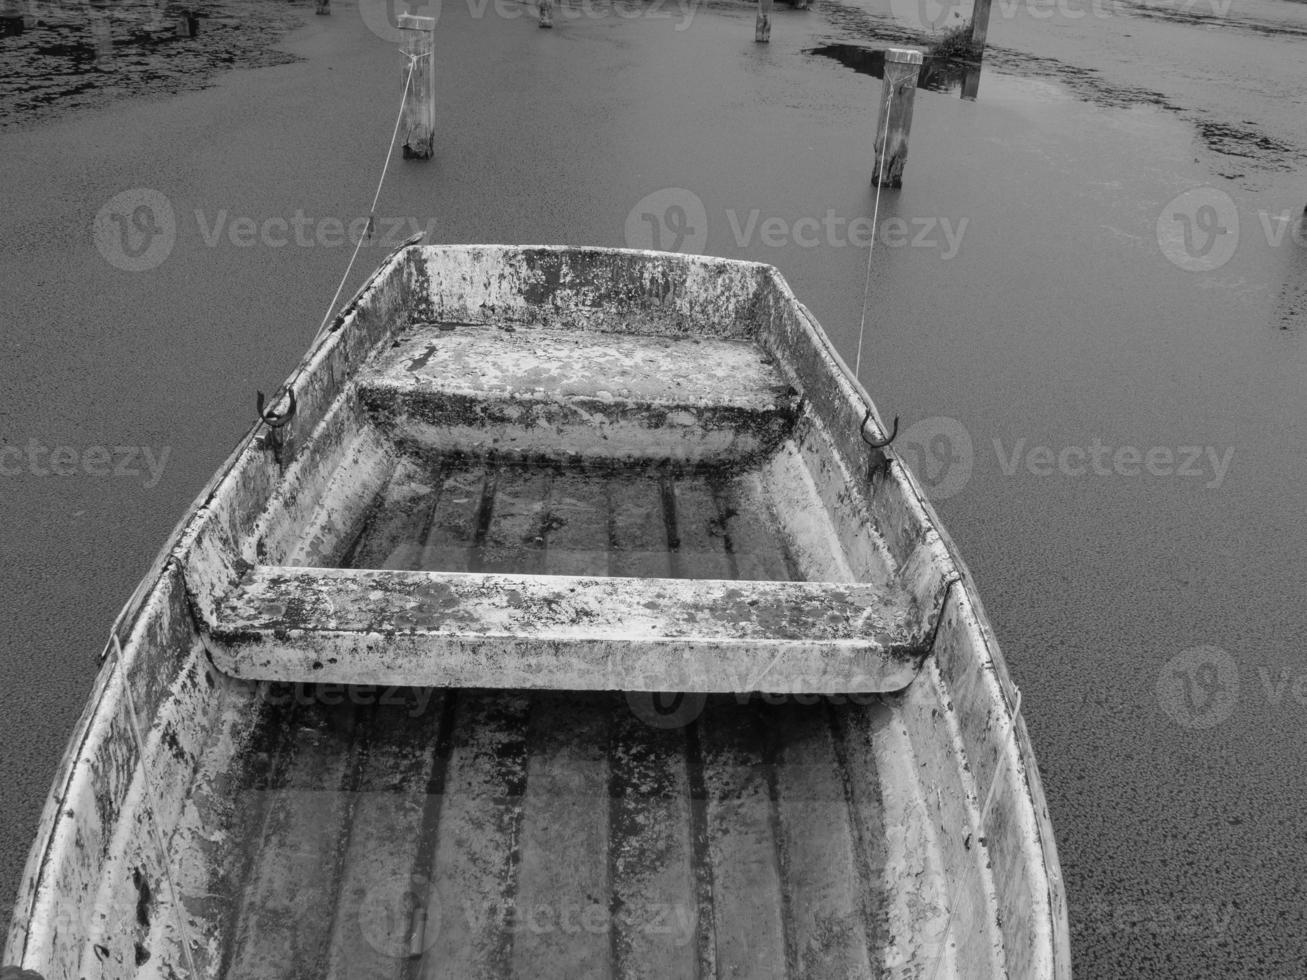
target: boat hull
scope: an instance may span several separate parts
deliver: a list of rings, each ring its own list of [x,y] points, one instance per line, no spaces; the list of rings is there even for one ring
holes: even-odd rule
[[[819,975],[1069,977],[1065,905],[1052,832],[1019,702],[968,572],[903,461],[863,439],[872,403],[775,270],[755,264],[619,250],[483,247],[406,248],[392,257],[306,357],[288,384],[296,410],[284,428],[254,427],[195,505],[114,627],[100,675],[51,793],[20,893],[5,958],[50,978],[188,973],[184,944],[203,976],[357,975],[361,956],[388,977],[441,962],[472,964],[465,976],[553,971],[605,975]],[[536,396],[528,426],[482,396],[468,433],[492,433],[499,462],[538,464],[560,441],[593,465],[629,464],[632,444],[691,473],[708,458],[757,475],[789,547],[786,577],[833,583],[824,594],[870,581],[901,595],[901,641],[859,630],[792,636],[741,607],[798,600],[804,582],[760,582],[738,558],[711,566],[714,545],[621,551],[706,564],[678,570],[732,599],[626,662],[619,615],[610,634],[588,626],[567,661],[555,633],[533,639],[513,620],[494,656],[450,664],[501,609],[480,612],[450,638],[399,601],[382,620],[332,627],[349,638],[327,645],[321,612],[310,617],[308,642],[253,602],[260,568],[293,578],[338,579],[377,508],[378,475],[424,454],[448,463],[451,414],[467,420],[465,393],[359,386],[364,373],[430,323],[467,333],[486,327],[553,337],[633,336],[761,346],[784,382],[758,404],[721,392],[668,406],[632,395],[621,412],[596,392]],[[498,595],[561,576],[618,575],[609,542],[521,556]],[[417,581],[469,588],[485,568],[449,571],[449,551],[423,549],[421,571],[376,569],[370,596]],[[646,696],[690,690],[699,712],[666,727],[640,719]],[[325,820],[336,856],[308,876],[290,841]],[[362,765],[353,729],[364,715],[382,770]],[[489,849],[478,874],[440,869],[472,846]],[[395,712],[357,703],[363,683],[402,699]],[[755,657],[720,668],[733,627]],[[555,928],[533,931],[524,908],[548,907]],[[640,587],[616,587],[603,606],[620,609]],[[693,480],[666,476],[673,507]],[[661,605],[682,610],[690,593],[667,592]],[[627,366],[656,357],[633,340]],[[671,932],[645,928],[653,915],[670,915]],[[483,765],[506,752],[521,772]],[[455,881],[472,905],[441,899]],[[655,635],[676,617],[662,613],[642,634]],[[588,444],[581,435],[599,427],[611,437]],[[306,648],[339,654],[294,660]],[[386,791],[367,787],[390,770]]]

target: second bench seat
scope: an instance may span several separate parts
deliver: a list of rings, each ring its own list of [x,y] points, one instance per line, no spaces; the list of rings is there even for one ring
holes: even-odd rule
[[[902,689],[915,677],[927,646],[920,617],[906,592],[858,583],[774,582],[477,574],[256,566],[219,605],[207,634],[216,666],[234,677],[264,681],[546,689],[660,691],[882,692]]]

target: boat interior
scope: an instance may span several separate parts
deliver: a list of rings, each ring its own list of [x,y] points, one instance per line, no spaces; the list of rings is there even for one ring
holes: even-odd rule
[[[84,858],[67,860],[61,882],[86,894],[63,924],[79,955],[40,961],[52,977],[188,976],[256,978],[1014,976],[1052,956],[1049,938],[1007,911],[1049,902],[1020,753],[995,737],[1019,724],[990,656],[990,639],[949,551],[842,365],[778,275],[766,267],[606,252],[486,250],[409,249],[392,260],[309,356],[182,530],[152,589],[110,642],[126,684],[102,676],[104,715],[84,721],[93,770],[68,775]]]

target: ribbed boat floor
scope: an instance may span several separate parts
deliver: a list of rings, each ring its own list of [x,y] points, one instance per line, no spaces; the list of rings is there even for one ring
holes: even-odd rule
[[[768,580],[781,581],[801,578],[780,533],[759,474],[755,470],[695,469],[660,466],[507,465],[480,460],[405,456],[375,502],[359,535],[341,559],[343,567],[445,571]]]
[[[198,848],[181,878],[207,881],[204,919],[223,950],[219,974],[232,979],[414,980],[441,978],[867,977],[879,975],[885,938],[885,837],[871,733],[890,713],[874,695],[771,704],[758,695],[688,696],[667,701],[649,695],[475,690],[382,690],[272,686],[262,691],[260,723],[242,738],[216,740],[198,770],[213,776],[195,797]],[[403,456],[339,563],[348,568],[771,580],[801,580],[757,469],[521,464],[417,454]]]
[[[251,745],[212,750],[233,760],[198,805],[209,877],[203,905],[226,940],[222,974],[231,978],[361,978],[864,977],[879,974],[885,836],[870,734],[890,716],[877,700],[775,704],[734,694],[655,705],[611,693],[355,690],[354,704],[327,706],[340,689],[271,688]],[[386,704],[358,705],[373,695]]]

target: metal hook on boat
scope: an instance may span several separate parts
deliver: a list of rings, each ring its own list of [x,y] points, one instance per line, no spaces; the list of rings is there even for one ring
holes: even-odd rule
[[[869,439],[866,434],[867,423],[871,418],[871,409],[868,408],[860,427],[860,434],[864,442],[873,449],[881,449],[889,446],[897,437],[899,426],[899,418],[896,414],[893,421],[891,432],[884,440],[877,440]]]
[[[257,391],[256,410],[261,423],[269,429],[263,441],[263,448],[271,450],[278,466],[283,466],[284,437],[281,429],[287,425],[296,414],[297,406],[296,398],[293,388],[287,388],[288,407],[286,411],[279,414],[269,409],[265,409],[265,397],[262,391]],[[278,401],[274,395],[273,403]]]
[[[286,412],[280,414],[270,411],[265,411],[265,397],[263,391],[257,391],[256,410],[261,421],[271,429],[278,429],[284,426],[294,417],[297,408],[296,397],[293,389],[289,389],[288,394],[289,405]]]

